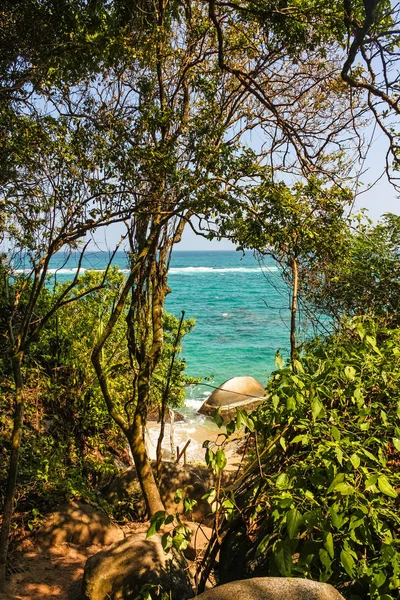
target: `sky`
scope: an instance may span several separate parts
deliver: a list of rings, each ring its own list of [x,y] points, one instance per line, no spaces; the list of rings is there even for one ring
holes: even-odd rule
[[[387,143],[383,135],[379,135],[374,141],[363,165],[363,172],[360,177],[360,182],[364,191],[358,195],[355,201],[353,212],[358,213],[360,209],[367,208],[369,217],[375,222],[386,212],[390,212],[400,215],[400,199],[398,194],[384,173],[385,158]],[[228,240],[210,241],[194,233],[190,227],[186,227],[181,241],[176,247],[176,251],[218,251],[235,250],[235,245]],[[124,225],[115,225],[96,233],[96,243],[99,249],[104,250],[113,249],[120,238],[124,229]]]

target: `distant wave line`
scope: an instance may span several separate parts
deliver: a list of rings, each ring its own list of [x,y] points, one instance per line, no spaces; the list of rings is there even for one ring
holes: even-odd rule
[[[179,274],[214,273],[229,273],[240,272],[245,273],[260,272],[261,268],[233,267],[220,268],[216,267],[187,267],[171,267],[168,272],[173,275]],[[73,275],[78,271],[77,267],[73,268],[52,268],[48,269],[48,274]],[[80,267],[80,274],[89,271],[104,272],[106,268],[99,269],[88,267]],[[15,269],[14,274],[27,274],[31,272],[31,269]],[[265,267],[261,270],[266,270],[270,272],[274,272],[279,271],[279,268],[275,266]],[[119,269],[122,273],[126,274],[130,273],[129,269]]]

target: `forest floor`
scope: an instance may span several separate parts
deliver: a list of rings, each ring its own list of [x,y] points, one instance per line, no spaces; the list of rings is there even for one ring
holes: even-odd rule
[[[48,550],[44,550],[35,544],[31,537],[27,536],[18,546],[12,557],[13,572],[9,579],[6,592],[10,596],[19,600],[80,600],[82,581],[85,563],[89,557],[104,549],[107,546],[97,545],[86,547],[81,547],[66,543]],[[124,527],[125,534],[148,530],[149,523],[130,523]]]

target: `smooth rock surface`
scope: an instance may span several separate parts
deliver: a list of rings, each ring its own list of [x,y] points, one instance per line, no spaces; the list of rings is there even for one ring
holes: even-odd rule
[[[171,590],[173,600],[185,600],[193,596],[188,575],[187,563],[183,557],[173,550],[166,556],[161,544],[161,534],[156,534],[145,540],[145,533],[136,533],[89,558],[85,566],[82,590],[83,598],[87,600],[132,600],[137,598],[142,587],[147,584],[162,585],[165,591]]]
[[[199,413],[210,416],[214,416],[218,409],[220,409],[220,414],[225,421],[234,417],[236,413],[236,408],[244,409],[249,412],[255,409],[258,405],[265,397],[265,390],[262,384],[252,377],[245,376],[232,378],[223,383],[219,388],[215,390],[199,409]]]
[[[106,514],[102,511],[91,506],[80,502],[73,502],[61,505],[57,510],[47,516],[37,535],[37,542],[46,548],[57,546],[67,543],[87,547],[94,545],[109,545],[124,538],[124,534],[120,528],[113,524]]]
[[[343,596],[329,584],[317,582],[305,579],[277,577],[261,577],[233,582],[216,587],[203,593],[196,597],[200,600],[344,600]]]

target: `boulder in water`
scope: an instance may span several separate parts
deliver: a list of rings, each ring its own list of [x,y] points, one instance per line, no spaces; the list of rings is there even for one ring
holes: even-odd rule
[[[198,600],[231,600],[234,598],[237,600],[344,600],[343,596],[334,588],[330,584],[297,578],[275,577],[259,577],[240,581],[236,581],[213,588],[198,596]]]
[[[236,409],[246,410],[248,412],[254,410],[265,397],[265,390],[262,384],[252,377],[246,376],[241,377],[235,377],[228,380],[215,390],[199,409],[199,413],[214,417],[218,409],[222,418],[226,422],[233,418],[236,414]]]

